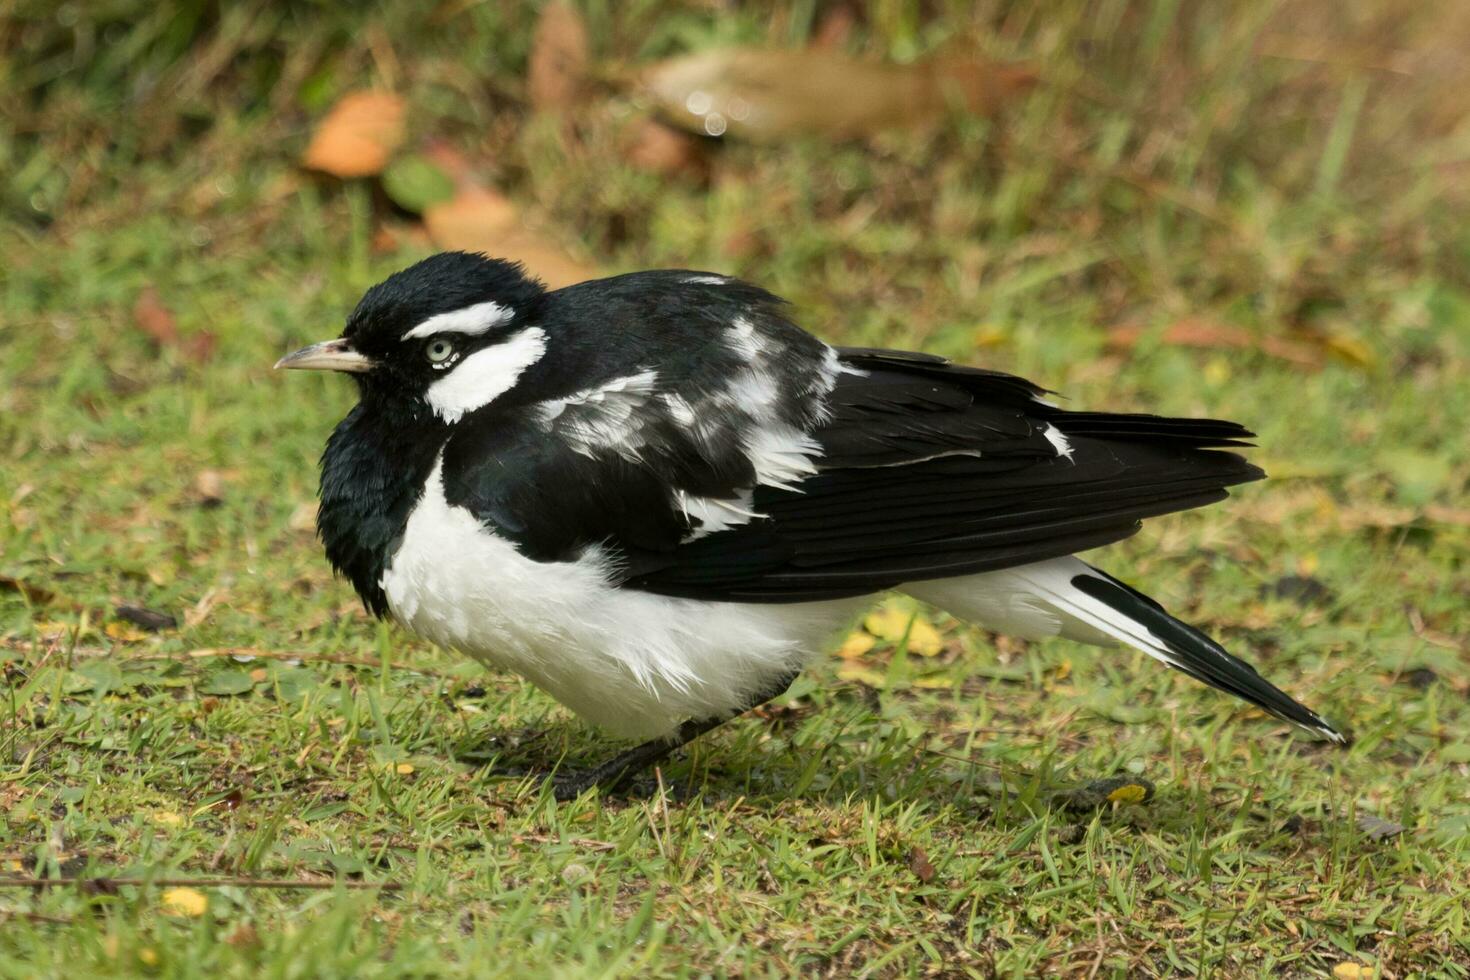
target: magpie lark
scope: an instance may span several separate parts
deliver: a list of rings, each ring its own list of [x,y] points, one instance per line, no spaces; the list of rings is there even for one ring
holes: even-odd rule
[[[895,588],[1001,634],[1128,646],[1336,743],[1346,736],[1154,601],[1073,555],[1133,535],[1144,518],[1212,503],[1264,473],[1234,452],[1252,433],[1227,421],[1064,410],[1027,380],[918,353],[828,346],[796,326],[778,297],[742,281],[702,272],[650,270],[547,291],[512,262],[447,252],[424,260],[367,291],[340,337],[293,352],[275,366],[351,372],[361,399],[330,436],[322,461],[318,530],[331,564],[351,581],[368,608],[431,641],[524,676],[583,717],[621,736],[648,740],[600,766],[558,781],[559,796],[623,778],[715,726],[782,693],[811,657],[877,593]]]

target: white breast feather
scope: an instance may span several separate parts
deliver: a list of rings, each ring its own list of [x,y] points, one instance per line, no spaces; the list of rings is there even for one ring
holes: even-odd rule
[[[600,549],[589,549],[577,561],[541,563],[525,558],[463,508],[450,506],[444,496],[441,461],[434,469],[381,582],[394,618],[429,641],[459,650],[487,664],[520,673],[580,715],[619,734],[645,738],[668,734],[685,718],[726,714],[747,706],[749,698],[788,671],[805,663],[832,633],[863,608],[863,599],[778,605],[706,602],[620,589],[608,582],[612,562]]]

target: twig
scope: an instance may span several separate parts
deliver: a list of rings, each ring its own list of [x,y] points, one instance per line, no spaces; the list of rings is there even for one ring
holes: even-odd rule
[[[399,891],[404,885],[394,882],[371,882],[331,880],[295,880],[235,877],[171,878],[64,877],[48,878],[13,876],[0,877],[0,888],[19,887],[43,888],[70,885],[88,886],[100,889],[129,886],[190,887],[233,887],[276,889],[304,889],[325,890],[334,889]]]

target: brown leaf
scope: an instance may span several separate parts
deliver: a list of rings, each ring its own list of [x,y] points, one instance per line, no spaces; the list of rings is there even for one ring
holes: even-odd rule
[[[852,3],[842,2],[829,7],[821,16],[809,43],[809,47],[824,50],[840,50],[847,44],[858,21],[858,14]]]
[[[28,583],[23,580],[8,576],[0,576],[0,589],[10,590],[19,593],[29,602],[40,605],[51,602],[55,597],[55,593],[48,589]]]
[[[694,136],[653,119],[644,119],[634,127],[625,152],[626,159],[634,168],[666,176],[686,175],[701,178],[708,176],[709,160],[703,144]]]
[[[588,36],[586,27],[579,13],[569,2],[553,2],[543,8],[534,32],[529,62],[528,95],[533,108],[541,112],[565,110],[577,102],[584,84],[588,59]]]
[[[212,355],[216,342],[215,336],[210,331],[202,331],[182,338],[179,332],[175,316],[162,300],[157,290],[150,285],[141,290],[133,306],[132,314],[135,326],[150,339],[157,348],[173,347],[179,350],[187,360],[197,364],[207,361]]]
[[[999,65],[975,56],[908,65],[881,64],[854,60],[836,52],[812,49],[787,51],[746,48],[711,49],[656,64],[643,75],[642,85],[671,123],[710,137],[728,134],[750,140],[777,140],[799,135],[820,134],[838,139],[861,137],[881,130],[933,123],[954,103],[979,114],[988,114],[1035,85],[1035,74],[1024,65]]]
[[[908,867],[921,882],[927,884],[931,882],[936,876],[936,870],[923,848],[915,844],[910,850],[908,856]]]
[[[460,190],[451,200],[428,207],[422,216],[431,239],[439,248],[484,253],[492,256],[523,262],[529,272],[555,288],[586,280],[596,275],[595,270],[577,261],[559,247],[526,228],[515,207],[504,195],[487,188],[472,186]]]
[[[1308,368],[1320,368],[1324,360],[1321,350],[1309,344],[1269,335],[1258,335],[1242,328],[1196,318],[1186,318],[1168,326],[1159,338],[1163,344],[1211,350],[1257,350],[1282,360]],[[1107,340],[1108,346],[1115,350],[1132,350],[1151,330],[1143,325],[1125,325],[1110,329]]]
[[[224,477],[218,470],[207,469],[199,472],[196,477],[195,484],[195,489],[199,496],[201,505],[205,507],[214,507],[222,503],[224,490]]]
[[[135,325],[159,347],[172,346],[177,344],[179,339],[176,320],[172,312],[162,301],[157,290],[151,285],[143,288],[136,298],[132,312]]]
[[[318,125],[303,158],[306,167],[342,178],[372,176],[381,172],[403,141],[406,107],[402,97],[388,92],[365,90],[346,94]]]

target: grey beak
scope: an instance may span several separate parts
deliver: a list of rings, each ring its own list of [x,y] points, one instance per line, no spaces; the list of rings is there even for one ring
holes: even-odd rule
[[[375,365],[369,358],[353,349],[347,339],[335,339],[311,345],[284,356],[274,364],[275,369],[331,370],[352,373],[365,373]]]

